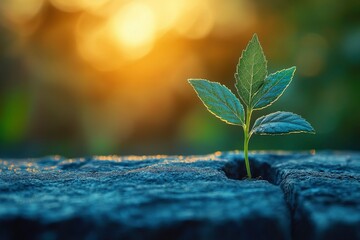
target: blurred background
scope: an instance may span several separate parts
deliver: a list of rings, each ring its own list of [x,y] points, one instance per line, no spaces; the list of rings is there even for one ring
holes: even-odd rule
[[[255,113],[254,118],[276,110],[292,111],[301,115],[311,123],[317,131],[316,135],[294,135],[273,137],[255,136],[251,141],[250,149],[283,149],[287,150],[324,149],[360,150],[360,1],[318,0],[289,1],[239,0],[71,0],[0,0],[0,157],[36,157],[52,154],[58,154],[70,157],[99,154],[197,154],[238,149],[242,149],[242,128],[222,123],[207,111],[187,82],[187,78],[203,78],[223,83],[235,92],[233,75],[239,56],[254,33],[258,34],[268,61],[269,73],[296,65],[297,71],[293,82],[283,96],[268,109]]]

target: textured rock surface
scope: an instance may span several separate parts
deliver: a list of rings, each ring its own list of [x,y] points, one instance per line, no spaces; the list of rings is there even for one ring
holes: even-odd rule
[[[292,235],[294,239],[360,239],[360,154],[356,153],[338,153],[334,152],[330,153],[323,152],[318,154],[302,154],[278,153],[276,154],[252,154],[253,165],[257,174],[260,174],[271,182],[281,187],[283,191],[292,213],[293,224],[292,229]],[[232,169],[243,168],[243,163],[238,161],[240,157],[233,154],[228,154],[228,158],[234,160],[227,163],[228,169]],[[238,178],[239,176],[232,174],[232,178]]]
[[[40,159],[16,160],[0,160],[0,239],[77,239],[81,238],[98,239],[227,239],[360,239],[360,153],[319,153],[314,155],[306,153],[277,153],[252,153],[251,160],[254,174],[263,176],[258,180],[241,180],[244,176],[244,166],[240,155],[236,153],[219,153],[210,155],[187,157],[177,156],[129,157],[99,157],[79,159],[66,159],[59,157],[51,157]]]
[[[22,161],[14,160],[1,161],[0,200],[0,239],[24,238],[53,239],[77,239],[81,238],[96,239],[116,238],[121,239],[248,239],[288,239],[290,235],[290,214],[286,205],[281,189],[265,181],[240,181],[228,179],[221,169],[226,162],[217,154],[200,157],[106,157],[79,159],[48,158]]]

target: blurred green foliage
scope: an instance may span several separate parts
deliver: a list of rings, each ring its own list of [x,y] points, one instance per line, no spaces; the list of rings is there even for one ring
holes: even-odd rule
[[[0,89],[0,157],[42,156],[48,154],[59,154],[69,156],[77,156],[91,154],[193,154],[227,150],[242,149],[242,132],[235,127],[227,126],[206,112],[185,80],[190,77],[205,78],[225,84],[234,92],[233,73],[241,51],[254,32],[258,33],[268,60],[269,71],[296,65],[297,69],[294,80],[281,99],[260,115],[266,114],[278,109],[299,113],[312,124],[317,131],[316,135],[304,135],[273,137],[259,136],[252,139],[252,149],[281,149],[294,150],[317,149],[341,149],[360,150],[359,140],[360,136],[360,0],[341,1],[335,0],[275,1],[231,1],[217,4],[235,5],[228,14],[242,14],[242,9],[235,4],[243,2],[251,7],[255,20],[239,32],[240,23],[235,21],[230,23],[229,28],[211,32],[197,39],[186,38],[170,32],[159,38],[152,51],[142,59],[126,63],[110,73],[93,69],[77,53],[76,41],[73,35],[75,20],[82,16],[79,12],[65,12],[45,3],[36,17],[24,24],[7,20],[6,1],[0,3]],[[149,83],[141,88],[140,78],[149,79]],[[260,117],[256,111],[254,118]]]
[[[28,119],[28,108],[29,110],[28,102],[26,97],[26,93],[21,89],[11,89],[3,95],[3,99],[1,107],[2,111],[0,129],[1,134],[0,137],[1,137],[0,141],[7,143],[16,143],[23,140],[24,136],[25,137]]]

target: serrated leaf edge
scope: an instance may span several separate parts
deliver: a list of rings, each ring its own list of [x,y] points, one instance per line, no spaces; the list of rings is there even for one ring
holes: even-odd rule
[[[237,91],[237,93],[243,103],[248,107],[249,107],[244,100],[244,99],[241,95],[239,90],[237,86],[238,82],[240,81],[238,75],[237,69],[238,69],[240,65],[240,61],[243,59],[245,51],[249,48],[248,47],[253,40],[255,40],[257,41],[260,48],[261,52],[264,57],[265,61],[265,66],[266,66],[265,70],[267,75],[267,64],[268,62],[262,47],[258,37],[256,33],[254,33],[251,39],[246,46],[245,49],[243,49],[240,57],[236,66],[236,71],[234,75],[235,80],[235,87]],[[251,103],[251,92],[249,92],[250,98],[249,102]],[[252,87],[252,84],[249,85]],[[255,91],[254,96],[256,93]],[[263,82],[265,80],[264,78]],[[253,80],[253,75],[252,78]],[[261,87],[260,85],[260,87],[259,90]]]
[[[309,122],[304,118],[300,115],[292,112],[287,112],[298,116],[308,123],[309,125],[312,129],[312,131],[305,131],[303,130],[293,131],[286,133],[272,133],[274,134],[268,133],[254,133],[254,125],[252,128],[250,132],[250,135],[256,134],[259,135],[287,135],[295,133],[301,133],[316,134],[316,132],[315,130]],[[270,113],[266,115],[264,115],[256,119],[255,122],[259,119],[259,118],[264,117],[271,114],[280,113],[284,111],[275,111],[277,112]],[[261,125],[262,121],[261,123],[258,125]]]
[[[216,83],[229,90],[229,92],[233,95],[235,99],[239,100],[233,92],[228,88],[224,85],[218,82],[213,82],[206,79],[188,79],[189,84],[193,87],[198,97],[206,108],[211,113],[216,117],[228,124],[233,125],[242,126],[243,128],[244,124],[244,119],[239,118],[237,114],[233,111],[232,111],[230,107],[230,109],[236,117],[240,119],[241,124],[237,124],[230,122],[223,118],[222,118],[209,109],[202,99],[201,98],[195,88],[191,82],[200,80],[205,81],[212,83]],[[241,107],[244,113],[244,109],[240,101],[239,102]],[[227,105],[229,104],[224,104]],[[215,93],[214,95],[216,95]],[[221,99],[220,97],[219,99]]]
[[[265,81],[270,75],[274,75],[284,70],[291,69],[291,68],[295,68],[295,69],[292,74],[289,82],[280,94],[271,102],[267,105],[263,107],[259,108],[255,108],[255,105],[262,99],[260,98],[254,105],[253,111],[254,110],[261,110],[270,106],[280,98],[286,90],[292,81],[296,71],[296,66],[293,66],[289,68],[285,68],[281,70],[279,70],[266,76]],[[254,94],[253,99],[256,95],[261,89],[264,86],[265,82],[264,82],[262,86],[259,89],[259,90]],[[267,94],[270,90],[266,92]]]

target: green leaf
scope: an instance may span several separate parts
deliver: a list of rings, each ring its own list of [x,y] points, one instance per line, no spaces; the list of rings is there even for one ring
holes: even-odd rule
[[[292,79],[296,69],[296,67],[290,67],[292,68],[284,69],[274,73],[267,76],[264,83],[259,90],[254,96],[252,103],[253,109],[261,109],[269,106],[279,98],[283,93],[289,85]]]
[[[190,79],[189,82],[193,87],[201,100],[210,112],[223,121],[229,124],[240,125],[242,126],[244,123],[244,110],[238,98],[226,87],[216,82],[211,82],[207,80],[201,79]]]
[[[294,133],[315,133],[313,127],[304,119],[300,116],[296,114],[289,112],[279,112],[272,113],[261,117],[256,120],[250,134],[256,133],[254,134],[267,135],[280,135]]]
[[[247,106],[251,106],[251,102],[254,95],[259,89],[262,85],[267,74],[267,61],[264,54],[256,34],[254,35],[248,44],[246,48],[242,53],[237,66],[235,75],[237,91],[241,99]]]

